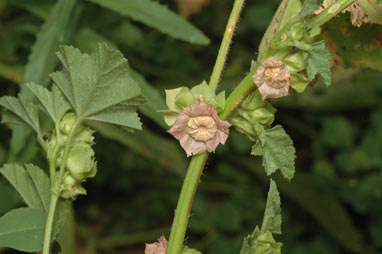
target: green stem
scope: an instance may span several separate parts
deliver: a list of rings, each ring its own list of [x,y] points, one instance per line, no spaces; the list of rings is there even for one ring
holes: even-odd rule
[[[51,195],[48,214],[47,219],[44,236],[43,249],[43,254],[49,254],[50,252],[50,248],[52,232],[53,225],[55,213],[56,208],[59,196],[59,194],[54,191],[53,191]]]
[[[216,90],[221,74],[223,70],[228,53],[229,52],[229,48],[236,25],[240,15],[241,10],[245,1],[246,0],[235,0],[234,5],[229,18],[224,35],[218,54],[213,71],[211,76],[209,85],[211,89]]]
[[[187,172],[182,188],[178,202],[173,222],[169,241],[166,253],[169,254],[179,254],[181,253],[185,236],[189,218],[189,216],[193,202],[194,196],[196,192],[200,177],[204,168],[205,163],[208,157],[208,153],[204,151],[204,153],[193,156],[188,168]]]
[[[219,118],[222,120],[227,120],[232,112],[238,107],[243,100],[255,87],[254,83],[252,79],[252,75],[256,72],[257,68],[257,65],[251,72],[246,75],[246,76],[239,84],[229,96],[226,101],[226,105],[224,110],[219,114]]]
[[[50,250],[52,230],[54,219],[55,212],[57,204],[60,194],[60,188],[62,180],[65,170],[66,163],[70,151],[72,140],[74,136],[76,128],[81,122],[83,118],[77,117],[76,121],[71,128],[67,141],[65,145],[63,157],[61,165],[59,171],[59,176],[54,182],[52,186],[51,197],[46,225],[45,230],[43,248],[43,254],[50,254]],[[50,160],[50,171],[55,170],[55,155]],[[55,176],[55,171],[54,174]],[[51,178],[52,180],[52,175]]]
[[[200,177],[204,168],[205,163],[208,157],[208,153],[206,152],[192,157],[182,188],[178,202],[171,230],[168,246],[166,252],[168,254],[179,254],[181,253],[188,223],[190,213],[194,198],[198,185]],[[245,0],[235,0],[226,28],[211,77],[209,85],[215,92],[228,54],[229,48],[236,25],[240,15],[241,10]]]
[[[312,18],[309,23],[313,27],[317,26],[321,26],[327,22],[338,14],[345,9],[350,5],[356,1],[357,0],[339,0],[334,3],[326,8],[319,14]]]

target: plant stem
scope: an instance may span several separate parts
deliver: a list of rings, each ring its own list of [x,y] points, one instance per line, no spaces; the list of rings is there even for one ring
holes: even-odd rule
[[[171,231],[169,242],[166,253],[169,254],[179,254],[181,253],[185,236],[189,218],[189,216],[193,202],[194,196],[196,192],[199,181],[201,175],[206,161],[208,157],[208,153],[204,151],[204,153],[193,156],[188,168],[187,172],[182,188],[178,202],[172,226]]]
[[[208,152],[203,152],[205,153],[193,156],[189,165],[179,198],[171,230],[169,241],[166,252],[168,254],[179,254],[181,253],[188,223],[189,217],[193,202],[194,196],[198,186],[199,180],[204,168],[205,163],[208,157]],[[241,10],[245,0],[235,0],[226,28],[211,77],[209,85],[215,92],[228,54],[229,48],[236,25],[240,15]]]
[[[317,15],[313,18],[309,22],[312,27],[317,26],[321,26],[337,15],[339,13],[345,9],[350,5],[356,1],[357,0],[337,0],[336,2],[324,9],[321,13]]]
[[[224,110],[219,114],[219,118],[222,120],[227,120],[230,115],[248,94],[248,93],[252,91],[255,87],[254,83],[252,79],[252,75],[256,72],[257,68],[257,65],[251,72],[246,75],[246,76],[239,84],[229,96],[226,101],[226,105]]]
[[[222,72],[224,67],[225,63],[229,50],[229,48],[235,28],[240,15],[241,10],[245,1],[246,0],[235,0],[234,5],[229,18],[224,35],[218,54],[212,74],[210,79],[209,86],[215,91],[217,87]]]
[[[51,194],[49,208],[47,219],[44,236],[43,249],[43,254],[49,254],[50,252],[50,248],[52,232],[53,225],[55,213],[56,208],[59,196],[59,194],[54,191]]]
[[[54,221],[54,217],[57,204],[60,194],[60,188],[62,180],[65,170],[66,163],[70,151],[72,140],[74,136],[76,128],[81,122],[83,118],[77,117],[76,121],[71,128],[67,141],[65,145],[63,157],[61,165],[59,171],[59,176],[54,182],[52,186],[48,215],[45,229],[43,247],[43,254],[50,254],[50,249],[53,223]],[[52,157],[54,158],[50,158],[50,171],[55,170],[55,156]],[[51,178],[52,180],[52,175]]]

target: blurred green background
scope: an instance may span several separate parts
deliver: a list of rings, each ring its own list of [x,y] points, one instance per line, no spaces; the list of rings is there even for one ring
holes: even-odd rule
[[[333,68],[333,84],[329,89],[320,83],[299,95],[292,95],[272,102],[278,110],[275,122],[283,125],[294,141],[297,152],[296,177],[289,183],[276,174],[273,178],[277,181],[282,200],[283,232],[277,239],[283,243],[283,254],[382,253],[382,74],[373,70],[361,69],[344,69],[338,66]],[[192,86],[209,79],[233,1],[229,0],[175,0],[159,1],[175,12],[179,12],[211,39],[209,46],[193,45],[170,37],[150,27],[88,1],[77,1],[66,21],[63,13],[53,10],[56,0],[0,0],[0,95],[16,95],[22,88],[23,81],[36,79],[41,84],[49,84],[48,74],[56,68],[56,43],[70,44],[91,53],[97,42],[106,41],[109,45],[122,51],[144,86],[155,89],[143,89],[150,94],[149,102],[160,110],[165,108],[163,90],[183,85]],[[168,236],[176,204],[188,161],[180,147],[166,132],[159,115],[142,108],[143,131],[132,134],[109,126],[97,125],[91,126],[97,130],[95,147],[99,168],[97,176],[84,184],[89,195],[79,197],[74,203],[74,212],[61,236],[61,243],[65,254],[78,253],[144,253],[144,243],[153,241],[163,233]],[[238,254],[243,238],[261,223],[269,184],[259,159],[249,155],[252,144],[247,138],[232,129],[228,144],[219,147],[215,155],[209,158],[194,202],[186,244],[209,254]],[[279,3],[277,0],[249,0],[246,5],[234,38],[231,51],[219,89],[229,93],[249,71],[251,60],[256,58],[258,44]],[[40,149],[25,129],[17,129],[12,132],[10,126],[0,125],[0,165],[7,162],[33,162],[42,166],[46,165]],[[22,204],[17,194],[4,179],[0,177],[0,215]],[[14,253],[0,247],[0,253]]]

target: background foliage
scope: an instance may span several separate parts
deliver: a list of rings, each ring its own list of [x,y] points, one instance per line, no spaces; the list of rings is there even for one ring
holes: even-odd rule
[[[104,8],[97,4],[108,2],[99,0],[81,1],[19,0],[0,0],[0,95],[15,95],[25,87],[20,84],[32,81],[49,85],[48,74],[56,68],[57,58],[54,54],[59,44],[71,44],[86,52],[93,52],[97,42],[106,42],[109,46],[120,49],[129,61],[131,72],[139,78],[142,89],[149,102],[139,110],[143,113],[143,131],[133,135],[121,129],[99,124],[91,124],[98,132],[95,148],[98,160],[98,175],[85,184],[89,194],[74,203],[74,213],[59,238],[65,253],[143,253],[144,243],[152,241],[162,233],[168,234],[187,163],[186,156],[166,132],[162,119],[153,109],[165,109],[163,90],[183,85],[191,86],[209,78],[232,3],[230,0],[200,1],[175,0],[159,1],[175,12],[179,11],[204,33],[195,38],[164,31],[147,21],[145,16],[132,16],[123,12],[123,6]],[[337,64],[333,69],[332,85],[329,89],[321,82],[303,93],[272,101],[277,109],[276,124],[281,123],[294,141],[297,153],[295,178],[289,183],[279,175],[275,176],[282,199],[283,235],[277,239],[284,243],[283,253],[378,253],[382,251],[382,73],[367,69],[344,69]],[[249,155],[252,145],[245,136],[232,131],[227,145],[219,147],[216,154],[209,159],[195,202],[190,221],[188,245],[210,254],[238,254],[244,236],[248,235],[262,221],[269,184],[260,160]],[[256,52],[261,38],[280,1],[253,0],[247,3],[240,21],[220,88],[230,92],[250,68],[251,60],[257,58]],[[32,162],[47,168],[33,137],[28,136],[25,129],[0,125],[0,165],[7,162]],[[0,216],[10,209],[21,206],[21,200],[5,179],[0,178]],[[337,57],[335,63],[341,63],[348,67],[352,65],[351,59]],[[353,45],[346,44],[336,49],[340,53]],[[380,58],[375,58],[375,69],[381,70]],[[0,248],[0,253],[16,253],[12,251]],[[367,50],[368,42],[362,41],[363,50]],[[337,35],[325,34],[335,40]],[[360,52],[354,51],[353,60]]]

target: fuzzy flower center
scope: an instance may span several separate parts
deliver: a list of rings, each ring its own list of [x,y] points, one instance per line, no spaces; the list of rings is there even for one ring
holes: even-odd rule
[[[187,125],[187,131],[188,133],[194,140],[206,142],[214,137],[217,131],[217,126],[215,121],[212,117],[208,116],[195,116],[197,117],[192,117],[188,120]]]
[[[265,70],[264,77],[268,85],[278,89],[283,87],[286,85],[285,78],[285,70],[281,67],[283,66],[279,66],[275,67],[270,67]]]

